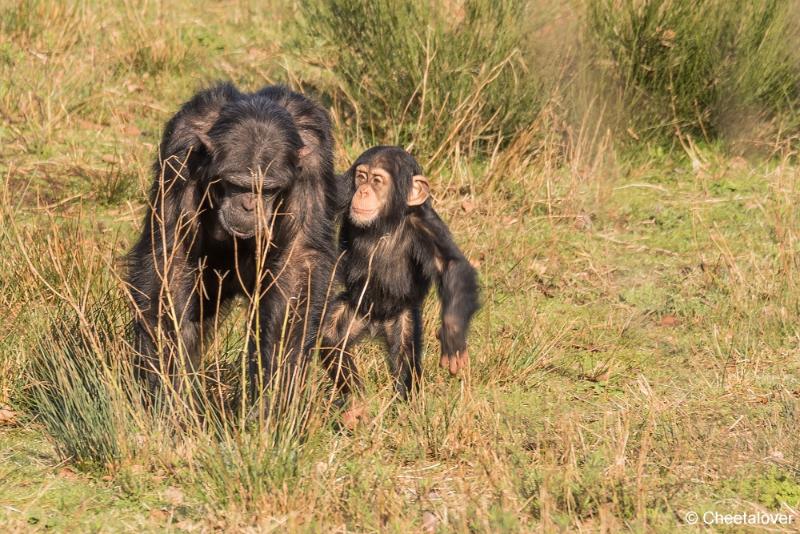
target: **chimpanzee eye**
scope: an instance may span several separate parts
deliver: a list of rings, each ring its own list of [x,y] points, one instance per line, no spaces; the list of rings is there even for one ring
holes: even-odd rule
[[[220,196],[224,196],[226,191],[226,186],[225,181],[218,177],[214,177],[210,183],[211,191],[215,194]]]
[[[374,176],[372,180],[373,184],[377,185],[381,185],[383,181],[381,177],[376,175],[377,176]]]

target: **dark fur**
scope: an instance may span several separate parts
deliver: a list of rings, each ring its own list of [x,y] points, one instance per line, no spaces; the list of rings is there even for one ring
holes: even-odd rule
[[[333,172],[331,126],[326,111],[310,100],[281,86],[267,87],[255,93],[243,93],[227,82],[200,92],[187,102],[165,127],[142,233],[128,256],[128,280],[135,306],[134,341],[142,374],[154,390],[160,388],[159,373],[174,374],[179,360],[197,366],[204,338],[217,314],[235,295],[250,294],[260,285],[260,294],[255,296],[258,321],[248,325],[258,336],[251,336],[251,377],[263,370],[263,385],[268,385],[277,369],[276,354],[283,353],[291,368],[304,361],[315,342],[334,262],[334,218],[339,186]],[[263,219],[274,223],[262,269],[256,263],[261,236],[235,239],[230,228],[253,223],[236,199],[244,193],[253,195],[252,170],[263,172]],[[301,147],[311,149],[307,155],[299,157]]]
[[[400,147],[374,147],[362,154],[345,174],[343,181],[349,188],[350,198],[355,192],[355,169],[359,164],[380,162],[380,166],[389,172],[393,179],[391,195],[379,218],[367,227],[357,226],[345,217],[340,236],[343,257],[338,268],[345,286],[326,318],[322,340],[322,359],[335,383],[345,394],[360,383],[354,364],[344,347],[354,345],[365,331],[385,338],[389,351],[389,362],[396,379],[398,393],[404,398],[410,393],[421,372],[422,303],[430,288],[432,281],[436,281],[441,301],[442,325],[440,332],[442,353],[449,355],[465,350],[468,327],[472,316],[478,307],[477,274],[455,244],[447,227],[434,210],[429,199],[419,206],[409,207],[407,201],[413,175],[423,174],[415,159]]]

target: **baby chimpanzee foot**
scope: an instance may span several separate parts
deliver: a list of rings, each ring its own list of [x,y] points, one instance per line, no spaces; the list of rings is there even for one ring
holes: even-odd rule
[[[352,400],[347,410],[342,415],[342,423],[345,428],[353,432],[366,418],[366,405],[361,401]]]

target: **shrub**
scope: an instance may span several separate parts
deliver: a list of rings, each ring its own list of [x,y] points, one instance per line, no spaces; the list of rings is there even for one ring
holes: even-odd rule
[[[790,3],[785,0],[747,3],[707,0],[698,3],[693,0],[590,0],[587,15],[589,33],[599,59],[603,58],[628,110],[627,121],[633,135],[648,138],[667,139],[675,133],[714,138],[722,134],[733,116],[749,112],[759,121],[782,120],[782,125],[797,128],[796,112],[800,97],[800,59],[794,46],[796,26]]]
[[[462,4],[433,7],[429,1],[417,0],[405,3],[388,0],[365,2],[358,0],[317,0],[304,4],[301,34],[319,39],[302,38],[294,43],[295,50],[308,50],[311,44],[319,45],[316,58],[304,57],[310,62],[330,69],[332,76],[322,88],[356,126],[362,141],[369,145],[377,142],[414,145],[419,153],[434,159],[458,147],[462,150],[487,153],[529,124],[541,105],[541,85],[524,63],[517,47],[523,32],[523,0],[467,0]]]

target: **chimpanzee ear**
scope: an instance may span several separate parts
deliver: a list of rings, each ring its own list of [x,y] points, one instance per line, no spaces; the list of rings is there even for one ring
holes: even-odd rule
[[[207,153],[209,155],[213,154],[214,145],[211,139],[206,132],[198,131],[196,135],[199,142],[199,148],[204,149]]]
[[[297,154],[299,160],[301,160],[308,156],[312,153],[312,149],[307,145],[303,145],[302,147],[298,149]]]
[[[414,175],[412,179],[412,185],[411,190],[408,196],[407,204],[410,206],[415,206],[423,204],[428,198],[430,191],[430,186],[426,177],[422,175]]]

